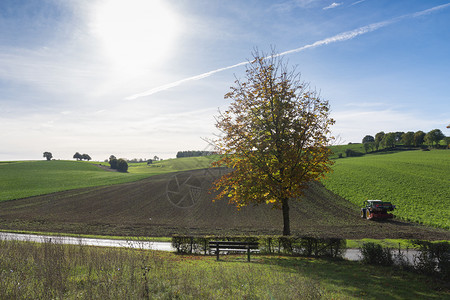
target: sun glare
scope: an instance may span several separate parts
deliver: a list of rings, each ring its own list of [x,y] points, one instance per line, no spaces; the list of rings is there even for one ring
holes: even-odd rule
[[[179,31],[178,19],[176,15],[164,1],[152,0],[102,0],[95,5],[93,13],[91,27],[94,34],[99,41],[106,57],[117,70],[126,74],[132,75],[137,72],[150,68],[164,62],[168,57],[174,45],[174,42]]]

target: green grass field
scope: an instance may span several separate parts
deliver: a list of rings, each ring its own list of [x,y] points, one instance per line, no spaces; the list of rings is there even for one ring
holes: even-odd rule
[[[224,255],[218,263],[213,256],[188,256],[152,251],[53,244],[48,242],[43,244],[5,241],[0,241],[0,299],[7,299],[446,299],[450,296],[448,285],[433,278],[397,270],[391,267],[371,266],[349,261],[336,261],[312,258],[281,256],[253,255],[250,263],[246,262],[245,255]]]
[[[128,173],[110,172],[100,168],[95,164],[110,165],[105,163],[70,161],[29,161],[7,162],[0,162],[0,202],[8,200],[17,199],[67,190],[87,187],[111,185],[116,184],[135,181],[154,175],[172,172],[204,168],[210,165],[212,157],[195,157],[193,158],[183,158],[160,161],[148,166],[146,163],[130,164]]]
[[[337,159],[334,166],[334,173],[330,174],[328,179],[323,181],[324,185],[332,191],[359,206],[365,199],[378,199],[391,201],[398,207],[395,214],[405,220],[417,222],[447,229],[450,229],[450,211],[448,200],[450,196],[450,151],[444,150],[434,150],[432,151],[416,151],[382,152],[361,157]],[[59,161],[34,161],[0,162],[0,202],[61,191],[94,186],[104,186],[136,181],[154,175],[180,171],[205,168],[209,166],[216,156],[200,157],[172,159],[156,162],[150,165],[143,163],[129,164],[129,173],[110,172],[98,167],[96,162]],[[362,149],[361,143],[341,146],[333,146],[334,157],[348,148],[358,151]]]
[[[329,175],[327,180],[322,181],[326,188],[343,197],[357,205],[361,205],[364,200],[371,199],[378,199],[391,202],[396,205],[395,215],[404,219],[447,229],[450,229],[450,151],[444,150],[434,150],[432,151],[405,151],[394,153],[387,153],[368,155],[361,157],[348,158],[336,160],[333,173]]]

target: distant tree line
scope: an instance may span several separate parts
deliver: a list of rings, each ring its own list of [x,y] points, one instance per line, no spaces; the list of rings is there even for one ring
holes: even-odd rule
[[[140,163],[147,162],[149,161],[145,158],[143,159],[141,158],[137,159],[139,158],[135,158],[131,159],[127,159],[127,162],[130,163]]]
[[[212,151],[178,151],[176,156],[177,158],[186,157],[192,157],[207,156],[215,154],[217,154],[216,152]]]
[[[82,161],[80,160],[85,160],[90,161],[92,158],[87,154],[81,154],[78,152],[76,152],[73,156],[74,159],[78,160]]]
[[[363,145],[366,152],[377,150],[377,151],[383,148],[386,149],[393,148],[399,145],[402,145],[408,147],[421,147],[425,145],[432,147],[438,148],[441,142],[444,141],[448,148],[450,144],[450,137],[445,136],[440,129],[433,129],[427,133],[420,131],[414,132],[410,131],[405,133],[406,132],[392,132],[386,133],[382,131],[377,133],[374,137],[370,135],[366,135],[362,140]]]
[[[128,164],[126,160],[121,158],[117,159],[114,155],[111,155],[109,159],[110,168],[118,170],[120,172],[127,172],[128,168]]]
[[[73,157],[74,159],[79,160],[85,160],[90,161],[92,158],[87,154],[81,154],[78,152],[76,152]],[[43,155],[47,160],[51,160],[53,157],[51,152],[44,152]]]

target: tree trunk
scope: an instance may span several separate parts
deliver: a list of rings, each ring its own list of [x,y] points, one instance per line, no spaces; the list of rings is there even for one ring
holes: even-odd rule
[[[289,200],[288,198],[284,198],[283,200],[282,198],[282,204],[283,222],[283,235],[285,236],[289,236],[290,234],[290,229],[289,210]]]

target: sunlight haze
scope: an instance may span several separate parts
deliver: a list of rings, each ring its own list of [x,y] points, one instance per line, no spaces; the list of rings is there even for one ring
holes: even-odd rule
[[[0,5],[0,161],[12,160],[43,159],[42,153],[49,150],[55,159],[72,159],[74,152],[87,153],[95,160],[103,161],[111,155],[126,158],[173,158],[179,150],[212,150],[204,140],[217,134],[214,116],[229,106],[231,100],[223,98],[236,79],[245,77],[245,67],[255,48],[267,53],[273,49],[302,74],[302,79],[329,101],[336,124],[331,129],[338,143],[360,142],[365,135],[374,135],[380,131],[429,131],[437,128],[449,137],[450,85],[450,2],[442,0],[418,1],[359,0],[334,2],[325,0],[269,1],[199,1],[93,0],[67,1],[59,0],[25,1],[1,0]]]

